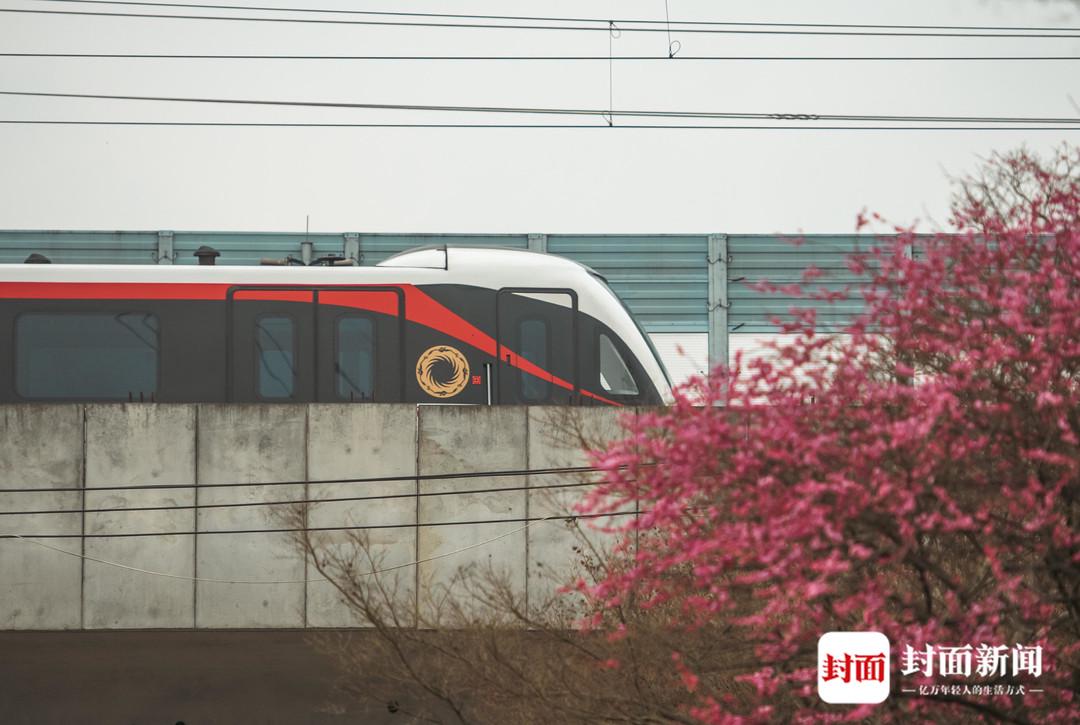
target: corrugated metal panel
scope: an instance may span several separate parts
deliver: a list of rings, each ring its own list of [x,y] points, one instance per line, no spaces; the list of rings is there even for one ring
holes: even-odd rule
[[[22,263],[32,252],[43,254],[55,263],[82,264],[105,264],[109,263],[152,264],[157,260],[158,232],[110,231],[34,231],[0,230],[0,263]]]
[[[464,246],[503,247],[521,249],[528,249],[528,235],[468,235],[446,234],[361,234],[359,238],[364,265],[374,265],[398,253],[412,248],[428,246]]]
[[[753,362],[759,360],[775,363],[779,359],[774,346],[782,347],[796,343],[797,335],[771,334],[736,334],[730,335],[730,356],[729,363],[733,364],[737,355],[741,353],[742,363],[744,374],[748,374]],[[808,380],[808,371],[817,365],[814,360],[820,361],[820,356],[814,356],[809,368],[803,368],[794,376],[799,380]],[[850,337],[842,334],[838,334],[831,338],[840,344],[845,344],[850,341]]]
[[[176,264],[198,264],[193,254],[199,246],[208,245],[221,252],[217,264],[258,265],[263,257],[279,259],[291,256],[300,259],[303,241],[310,240],[313,246],[313,257],[344,254],[345,233],[258,233],[236,232],[177,232],[175,238]],[[363,265],[374,265],[397,253],[420,246],[489,246],[527,248],[528,235],[436,235],[360,234],[358,238]]]
[[[614,290],[627,304],[649,332],[707,332],[708,317],[706,307],[708,285],[706,259],[708,236],[628,235],[619,236],[597,235],[552,235],[547,238],[547,251],[568,257],[591,267],[606,278]]]
[[[650,333],[650,337],[671,378],[673,384],[680,385],[684,383],[693,375],[703,376],[707,374],[708,366],[708,335],[704,333]]]
[[[729,272],[730,326],[741,333],[776,332],[772,317],[788,318],[791,308],[816,307],[820,330],[826,331],[841,328],[864,309],[864,303],[858,289],[863,280],[848,270],[847,258],[854,253],[867,251],[878,243],[876,237],[853,235],[808,235],[786,238],[773,235],[735,235],[728,238],[730,261]],[[847,287],[851,288],[846,299],[831,303],[802,299],[794,296],[754,289],[753,284],[765,281],[781,286],[801,283],[803,272],[813,265],[824,273],[813,282],[802,286],[807,293],[825,289],[840,291]]]
[[[547,250],[584,263],[602,273],[649,332],[695,333],[708,332],[708,235],[552,235],[547,237]],[[760,292],[750,286],[763,279],[780,285],[800,282],[803,270],[813,263],[826,274],[807,289],[838,289],[860,282],[846,269],[846,255],[871,248],[876,238],[852,235],[805,235],[799,245],[776,235],[732,235],[727,238],[729,256],[729,325],[740,333],[775,332],[771,317],[787,317],[790,308],[812,304],[794,297]],[[42,253],[59,263],[157,263],[159,232],[47,231],[0,231],[0,262],[21,263],[32,252]],[[197,264],[193,251],[205,244],[222,252],[218,264],[258,264],[261,258],[300,257],[304,239],[311,239],[314,257],[345,252],[346,234],[330,233],[176,232],[172,238],[175,264]],[[404,250],[424,246],[493,246],[528,249],[529,235],[399,234],[357,234],[362,263],[370,266]],[[822,330],[840,328],[864,307],[857,292],[846,300],[829,305],[817,303]]]

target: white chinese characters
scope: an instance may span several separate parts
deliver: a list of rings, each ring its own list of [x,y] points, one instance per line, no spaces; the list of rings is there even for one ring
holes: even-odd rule
[[[928,644],[922,649],[916,649],[908,643],[900,656],[900,673],[906,676],[916,674],[931,677],[935,675],[969,677],[974,673],[982,679],[1009,675],[1018,676],[1025,674],[1038,678],[1042,673],[1042,647],[1037,645],[1030,647],[1018,644],[1011,648],[1004,645],[991,646],[986,644],[955,646],[937,646]]]

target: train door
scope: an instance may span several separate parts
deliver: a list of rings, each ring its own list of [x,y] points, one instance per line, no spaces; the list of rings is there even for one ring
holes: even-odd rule
[[[401,290],[396,288],[378,288],[350,289],[336,288],[332,290],[322,289],[317,292],[317,400],[327,402],[398,402],[404,400],[403,297]]]
[[[505,288],[498,292],[496,318],[498,362],[497,381],[498,403],[545,404],[571,404],[577,402],[578,393],[577,346],[577,295],[570,289],[550,289]]]
[[[229,360],[227,400],[231,402],[309,402],[315,399],[315,291],[291,288],[259,287],[232,288],[228,294],[229,317]]]

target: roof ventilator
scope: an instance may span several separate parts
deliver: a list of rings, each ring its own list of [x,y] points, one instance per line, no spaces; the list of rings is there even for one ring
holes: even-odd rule
[[[215,266],[217,257],[221,256],[221,254],[217,249],[204,245],[201,246],[195,251],[193,256],[198,258],[200,266]]]

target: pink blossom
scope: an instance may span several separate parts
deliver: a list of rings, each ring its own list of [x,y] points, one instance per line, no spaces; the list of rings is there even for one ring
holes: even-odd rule
[[[1080,656],[1080,537],[1076,520],[1080,483],[1080,153],[1066,150],[1046,163],[1024,153],[995,158],[987,174],[1014,174],[1029,192],[990,204],[976,196],[960,197],[953,210],[954,233],[921,237],[906,228],[848,264],[869,281],[861,293],[867,310],[848,327],[849,344],[840,345],[817,333],[814,310],[795,311],[782,328],[797,335],[769,360],[742,361],[679,389],[673,406],[626,419],[626,437],[593,457],[605,477],[580,510],[608,514],[635,500],[645,514],[624,523],[621,549],[628,561],[599,582],[576,584],[595,608],[586,623],[624,637],[610,617],[608,606],[666,607],[683,614],[671,626],[697,627],[712,620],[730,627],[732,640],[751,644],[761,661],[734,679],[753,685],[754,696],[735,699],[718,694],[719,680],[672,655],[674,674],[699,701],[690,712],[703,723],[762,722],[779,717],[775,697],[794,698],[792,721],[962,719],[976,711],[931,697],[905,699],[895,708],[826,709],[812,692],[814,645],[825,630],[875,629],[895,642],[990,643],[1040,642],[1048,662],[1039,699],[983,699],[1016,720],[1080,721],[1072,669]],[[838,297],[762,283],[761,288],[825,300]],[[858,227],[883,218],[859,213]]]

